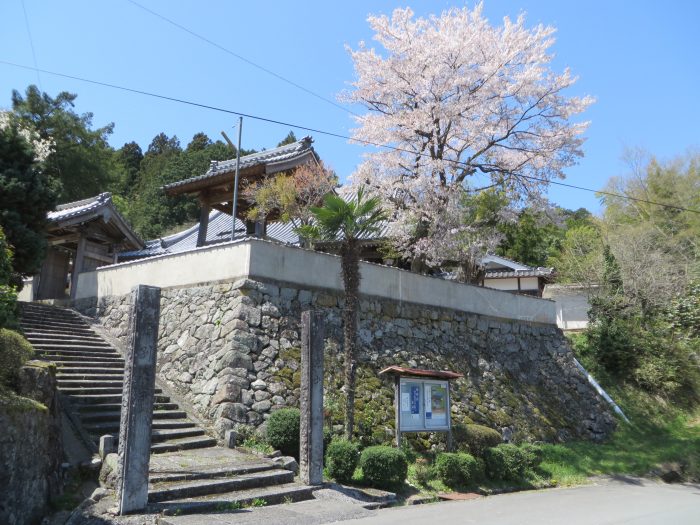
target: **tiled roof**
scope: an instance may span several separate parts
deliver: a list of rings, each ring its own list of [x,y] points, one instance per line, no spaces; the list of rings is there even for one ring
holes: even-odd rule
[[[199,224],[195,225],[181,232],[159,239],[146,241],[145,249],[127,252],[123,252],[119,254],[120,259],[133,259],[173,253],[179,253],[197,248],[197,243]],[[231,216],[220,211],[212,211],[209,216],[206,240],[206,245],[214,244],[229,241],[231,236]],[[293,223],[272,222],[267,224],[267,239],[286,244],[299,244],[299,239],[294,230]],[[237,237],[245,237],[246,228],[244,222],[237,218],[236,223],[236,231]]]
[[[539,267],[526,270],[504,271],[497,270],[493,271],[486,271],[485,278],[492,279],[497,278],[530,277],[551,277],[554,273],[554,268],[547,268]]]
[[[111,203],[111,193],[102,193],[97,196],[81,200],[58,205],[55,211],[48,212],[48,220],[52,222],[58,222],[67,219],[89,214]]]
[[[107,191],[94,197],[58,205],[55,211],[48,212],[47,217],[51,227],[55,229],[63,229],[100,218],[106,223],[110,223],[126,239],[135,247],[143,246],[143,242],[132,229],[116,208],[112,200],[112,194]]]
[[[313,140],[309,135],[300,140],[287,145],[253,154],[240,157],[240,168],[241,170],[261,165],[268,167],[272,167],[276,164],[286,163],[295,160],[303,160],[304,157],[309,157],[315,154],[312,144]],[[207,172],[203,175],[168,184],[163,187],[165,191],[174,189],[226,175],[235,171],[236,165],[236,158],[228,160],[222,161],[212,161],[210,167]]]

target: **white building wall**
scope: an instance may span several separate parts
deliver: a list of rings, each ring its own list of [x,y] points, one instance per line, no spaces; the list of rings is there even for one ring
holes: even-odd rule
[[[554,300],[556,304],[556,317],[558,327],[564,330],[580,330],[585,329],[588,325],[588,311],[590,307],[589,297],[591,293],[595,293],[596,288],[587,287],[576,285],[546,285],[543,293],[543,297],[549,299]]]
[[[518,291],[518,278],[506,278],[494,279],[484,278],[484,286],[490,288],[499,290]],[[537,277],[520,277],[520,291],[538,290],[539,288]]]

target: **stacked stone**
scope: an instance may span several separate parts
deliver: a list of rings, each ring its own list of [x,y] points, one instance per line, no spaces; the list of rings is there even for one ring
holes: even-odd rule
[[[496,428],[511,427],[517,439],[563,440],[573,438],[602,439],[610,433],[615,423],[607,407],[574,364],[568,343],[556,326],[512,320],[495,319],[471,313],[367,297],[362,299],[359,326],[360,349],[357,392],[359,427],[363,421],[390,436],[393,423],[393,385],[376,375],[384,366],[397,365],[438,370],[456,370],[466,375],[453,384],[453,421],[475,422]],[[246,279],[232,283],[217,283],[162,291],[158,375],[220,433],[240,423],[260,427],[273,409],[299,405],[299,322],[302,308],[322,309],[326,317],[326,397],[337,396],[342,382],[342,295],[326,290],[310,290]],[[128,297],[111,297],[90,310],[116,338],[125,338],[129,312]]]

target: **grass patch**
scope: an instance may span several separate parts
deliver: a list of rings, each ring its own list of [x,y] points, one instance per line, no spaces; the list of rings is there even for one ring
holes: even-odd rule
[[[690,480],[700,480],[700,419],[697,413],[691,414],[678,410],[662,399],[628,387],[622,387],[610,392],[630,418],[631,424],[620,422],[618,428],[609,441],[602,444],[587,442],[575,442],[553,445],[544,445],[544,459],[539,469],[559,485],[567,486],[585,483],[588,477],[599,475],[627,475],[646,476],[662,463],[677,462],[685,467],[685,477]]]
[[[261,454],[268,454],[273,453],[275,449],[270,445],[252,436],[244,440],[242,444],[242,448],[250,450],[257,452]]]
[[[20,396],[10,389],[0,385],[0,411],[10,414],[15,413],[21,413],[34,411],[43,412],[47,412],[48,408],[43,404],[30,398]]]

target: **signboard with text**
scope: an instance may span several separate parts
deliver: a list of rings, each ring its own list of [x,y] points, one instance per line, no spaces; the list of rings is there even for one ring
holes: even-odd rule
[[[402,377],[399,382],[400,392],[400,403],[399,410],[400,432],[412,432],[446,430],[450,429],[449,404],[449,386],[448,381]]]

